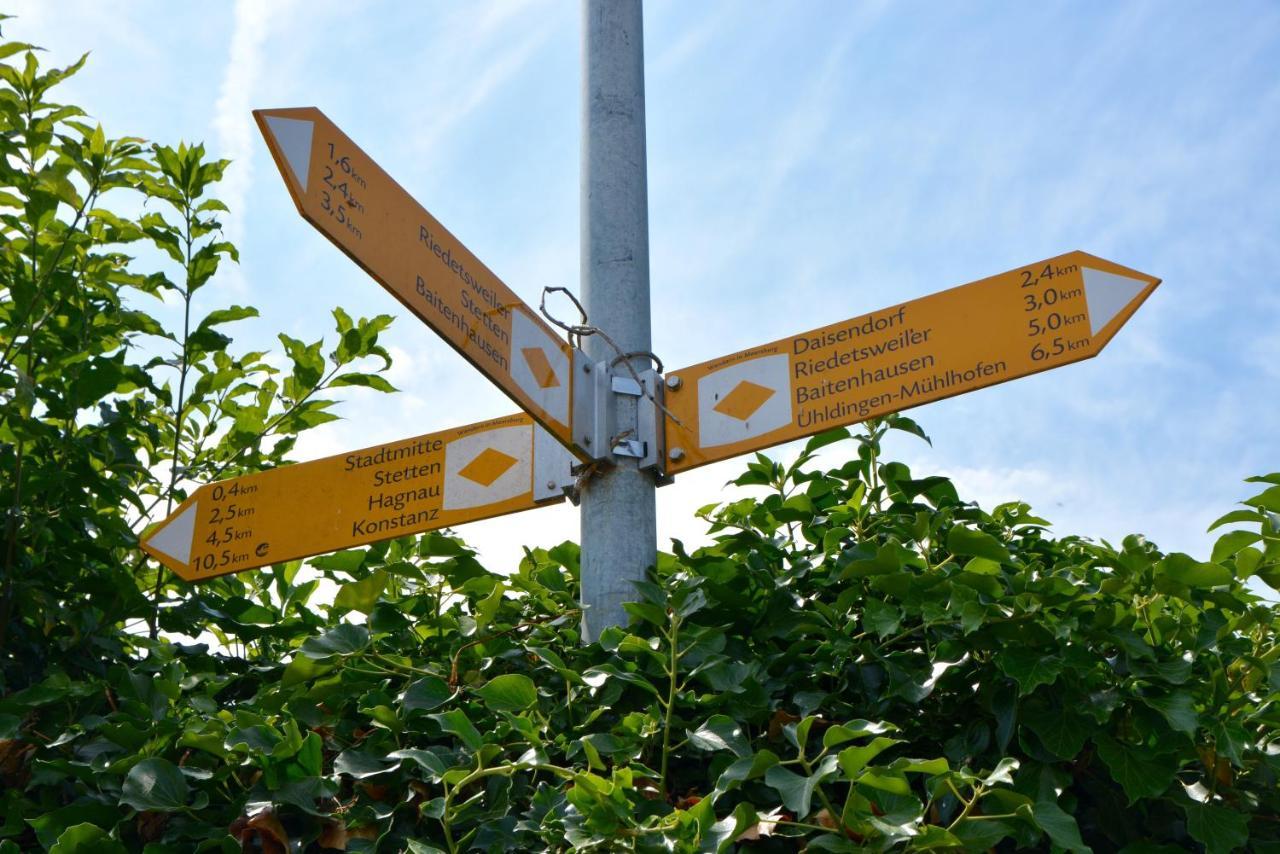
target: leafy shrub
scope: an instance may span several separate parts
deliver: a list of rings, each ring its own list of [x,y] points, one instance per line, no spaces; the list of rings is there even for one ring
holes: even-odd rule
[[[252,652],[242,659],[164,641],[135,640],[140,654],[95,680],[55,674],[0,703],[7,732],[5,834],[47,845],[87,823],[132,849],[169,850],[618,850],[792,850],[801,838],[808,850],[1059,848],[1068,850],[1263,849],[1279,842],[1275,697],[1280,689],[1274,611],[1242,584],[1250,576],[1275,581],[1277,547],[1273,513],[1280,486],[1270,486],[1227,519],[1260,525],[1262,534],[1225,534],[1211,562],[1160,552],[1136,536],[1117,549],[1076,538],[1054,539],[1024,504],[1003,505],[988,513],[961,501],[945,478],[914,479],[902,464],[875,462],[884,429],[915,426],[897,417],[856,438],[860,455],[837,469],[808,470],[809,452],[787,469],[760,456],[738,482],[775,488],[765,499],[744,498],[707,513],[719,535],[713,547],[665,555],[629,610],[634,622],[584,647],[577,636],[575,546],[532,552],[509,578],[487,573],[458,540],[435,533],[318,558],[313,565],[341,585],[331,607],[307,604],[316,582],[293,587],[294,564],[247,577],[237,610],[215,616],[218,626]]]
[[[1230,526],[1207,561],[1162,552],[1136,535],[1116,548],[1075,537],[1055,538],[1024,503],[981,511],[942,477],[918,478],[881,455],[886,430],[922,431],[902,416],[816,437],[789,467],[758,455],[736,484],[766,492],[704,509],[715,544],[690,552],[677,542],[627,607],[633,622],[583,646],[578,633],[576,545],[530,552],[511,576],[488,573],[461,541],[439,532],[313,559],[306,577],[299,562],[180,588],[139,557],[135,533],[196,480],[283,463],[298,432],[331,417],[317,394],[343,382],[390,388],[352,368],[361,356],[384,357],[376,338],[389,319],[353,321],[336,311],[340,344],[334,352],[281,336],[293,370],[280,379],[260,352],[231,357],[222,328],[254,312],[234,307],[191,319],[191,295],[234,250],[216,239],[218,205],[205,195],[226,164],[204,162],[202,149],[109,139],[45,94],[73,69],[41,73],[23,46],[8,43],[0,59],[24,53],[23,69],[0,64],[0,206],[0,473],[0,501],[7,510],[0,594],[0,852],[613,850],[666,851],[1088,850],[1137,852],[1280,850],[1277,611],[1247,588],[1246,581],[1280,587],[1280,474],[1258,478],[1261,491],[1219,521]],[[171,331],[124,299],[173,292],[186,310],[182,331]],[[140,193],[166,209],[131,219],[102,207],[104,193]],[[123,244],[158,246],[173,273],[137,274]],[[841,440],[854,451],[836,468],[817,467],[816,451]],[[324,579],[337,586],[331,605],[313,601]]]

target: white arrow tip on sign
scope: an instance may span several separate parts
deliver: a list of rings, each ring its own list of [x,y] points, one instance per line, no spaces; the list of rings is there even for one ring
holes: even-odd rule
[[[177,516],[169,521],[152,536],[146,543],[151,549],[162,553],[184,565],[189,564],[194,530],[198,509],[198,502],[194,502]]]
[[[314,121],[293,119],[277,116],[266,115],[264,120],[284,155],[289,166],[304,193],[307,189]]]
[[[1150,283],[1146,281],[1086,267],[1082,271],[1086,299],[1090,321],[1091,335],[1095,335],[1133,301]]]

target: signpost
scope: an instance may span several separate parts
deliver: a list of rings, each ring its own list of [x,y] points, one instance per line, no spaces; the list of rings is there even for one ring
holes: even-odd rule
[[[1083,252],[1071,253],[669,373],[664,381],[649,368],[649,321],[642,31],[639,0],[584,0],[582,289],[591,330],[589,355],[574,349],[316,108],[261,110],[254,114],[300,213],[517,403],[522,414],[203,486],[143,541],[143,548],[186,580],[195,580],[555,503],[582,487],[584,638],[626,620],[621,606],[656,557],[653,480],[723,459],[1096,356],[1158,285],[1159,279]]]
[[[592,457],[573,440],[571,350],[556,332],[319,110],[310,107],[254,111],[255,117],[300,214],[580,458],[587,461]]]
[[[201,486],[144,540],[141,547],[186,581],[199,581],[225,574],[525,510],[564,500],[563,486],[572,483],[570,454],[525,414],[515,415]]]
[[[667,441],[669,474],[1096,356],[1161,280],[1082,252],[1074,252],[667,374]]]

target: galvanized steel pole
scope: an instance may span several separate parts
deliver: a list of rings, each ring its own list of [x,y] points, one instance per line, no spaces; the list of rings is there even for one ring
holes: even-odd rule
[[[603,330],[626,353],[651,350],[643,45],[641,0],[583,0],[583,46],[581,216],[581,291],[590,324]],[[619,458],[618,465],[589,480],[583,487],[581,501],[581,587],[584,639],[595,640],[606,626],[627,624],[622,602],[638,599],[633,583],[643,579],[656,556],[655,480],[649,472],[639,470],[635,459]],[[611,393],[618,425],[635,424],[637,397]],[[595,361],[611,362],[617,354],[597,335],[584,339],[586,354]],[[633,361],[640,372],[650,367],[647,358]]]

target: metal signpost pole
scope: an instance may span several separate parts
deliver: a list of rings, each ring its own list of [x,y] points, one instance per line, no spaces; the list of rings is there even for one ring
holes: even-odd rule
[[[590,324],[606,333],[624,354],[651,350],[642,12],[640,0],[583,0],[583,45],[581,225],[581,292]],[[652,473],[640,470],[636,458],[619,457],[615,466],[590,479],[583,487],[581,502],[581,579],[584,638],[593,641],[605,627],[627,623],[621,603],[637,598],[633,583],[642,579],[656,557],[655,481]],[[639,397],[608,393],[616,425],[634,425]],[[584,338],[586,353],[594,363],[609,365],[619,355],[598,334]],[[633,359],[637,372],[651,368],[647,358]],[[612,373],[627,376],[626,367],[618,364]]]

